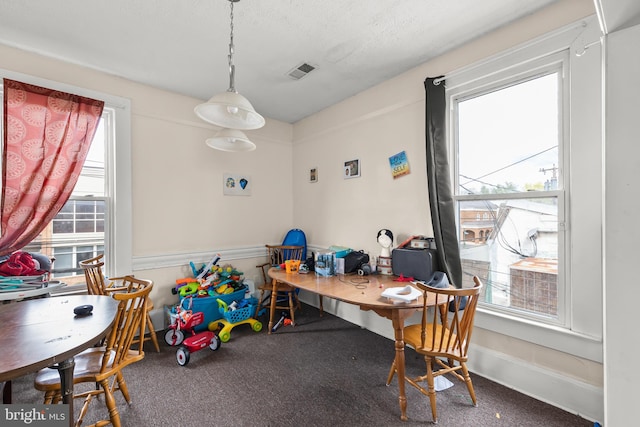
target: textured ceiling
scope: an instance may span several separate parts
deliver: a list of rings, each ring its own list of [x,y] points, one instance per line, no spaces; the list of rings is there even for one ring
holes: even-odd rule
[[[403,72],[477,37],[556,1],[550,0],[243,0],[234,4],[235,86],[263,116],[292,123]],[[0,43],[36,52],[164,89],[205,100],[229,87],[228,64],[228,49],[230,30],[230,2],[223,0],[0,0]],[[292,80],[287,73],[304,61],[318,68],[300,80]]]

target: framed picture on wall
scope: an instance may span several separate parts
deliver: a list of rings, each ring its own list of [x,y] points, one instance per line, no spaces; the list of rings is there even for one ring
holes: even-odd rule
[[[318,181],[318,168],[316,167],[309,169],[309,182],[314,183]]]
[[[343,171],[345,180],[346,179],[360,177],[361,173],[361,168],[359,159],[355,159],[344,162],[344,167]]]
[[[230,196],[251,196],[251,177],[248,175],[225,173],[223,176],[223,194]]]

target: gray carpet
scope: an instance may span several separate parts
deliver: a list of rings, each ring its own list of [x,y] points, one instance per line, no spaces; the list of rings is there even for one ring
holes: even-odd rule
[[[431,416],[428,398],[407,384],[407,422],[401,422],[396,379],[386,388],[385,381],[394,353],[393,342],[331,315],[320,318],[317,309],[304,305],[296,327],[283,327],[269,337],[266,332],[266,322],[262,332],[253,332],[248,325],[239,325],[231,331],[231,339],[214,352],[207,348],[192,354],[189,364],[183,368],[176,363],[175,348],[167,346],[161,338],[161,353],[155,353],[150,346],[143,361],[126,368],[125,375],[134,403],[128,407],[119,393],[117,397],[123,426],[409,426],[430,424]],[[501,426],[544,427],[593,426],[592,422],[516,392],[472,373],[472,377],[479,407],[472,407],[465,385],[452,377],[453,387],[437,393],[439,426]],[[28,376],[13,382],[14,403],[40,403],[42,395],[33,389],[33,376]],[[416,375],[424,371],[424,362],[414,351],[406,349],[407,373]],[[107,414],[102,402],[94,402],[84,425]]]

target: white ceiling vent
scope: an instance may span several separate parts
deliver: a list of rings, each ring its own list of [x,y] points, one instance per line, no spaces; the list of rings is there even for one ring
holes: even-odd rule
[[[313,66],[307,63],[302,63],[288,72],[288,76],[296,80],[298,80],[302,78],[315,69],[316,67]]]

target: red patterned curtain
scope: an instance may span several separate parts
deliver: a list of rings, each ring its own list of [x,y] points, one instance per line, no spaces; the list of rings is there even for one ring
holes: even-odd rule
[[[33,240],[57,214],[69,198],[78,179],[102,113],[104,102],[6,79],[4,79],[4,97],[3,184],[0,211],[1,232],[0,243],[0,256],[11,253],[22,248]]]

